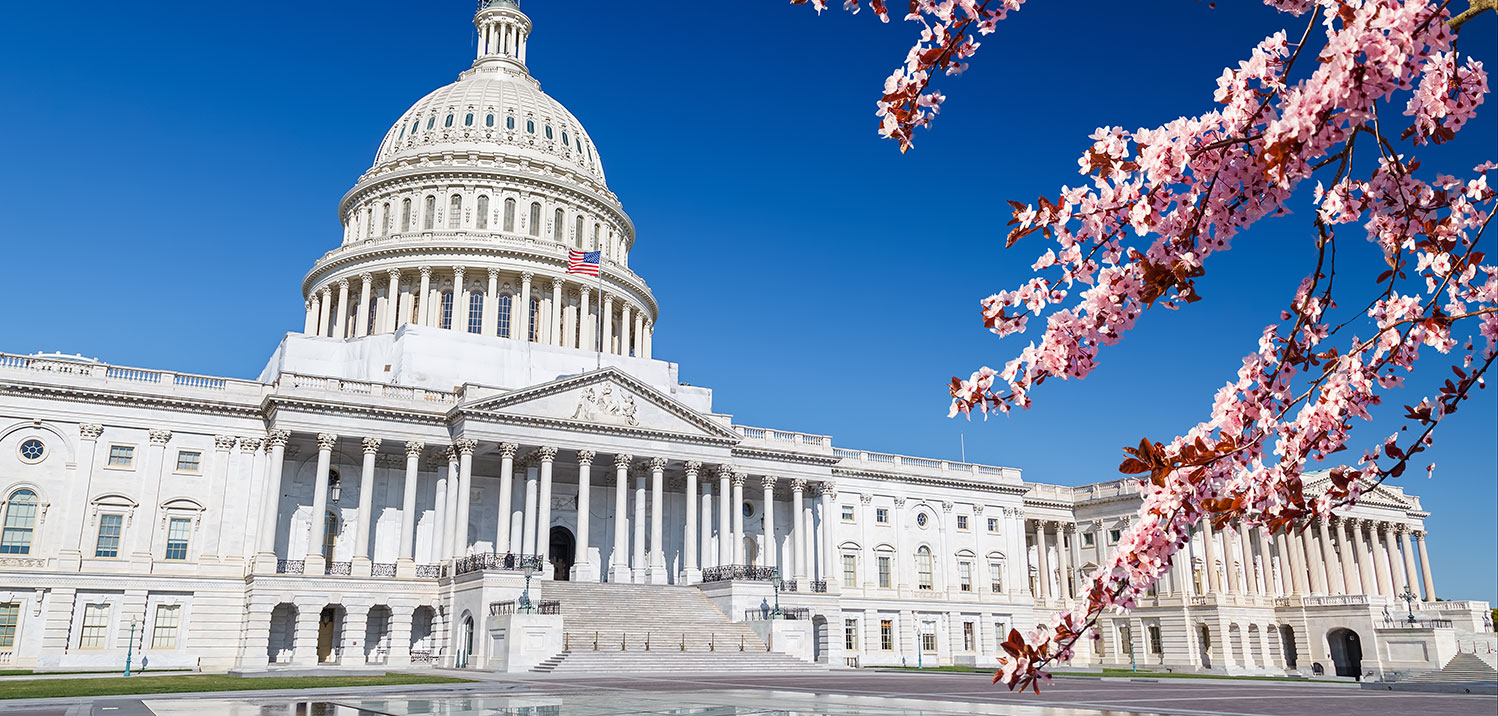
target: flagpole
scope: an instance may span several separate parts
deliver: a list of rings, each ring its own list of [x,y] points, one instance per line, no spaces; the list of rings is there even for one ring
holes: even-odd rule
[[[601,370],[601,360],[603,345],[603,331],[604,323],[607,318],[603,314],[603,278],[602,255],[600,250],[599,262],[598,285],[598,320],[595,327],[595,344],[597,352],[597,368]]]

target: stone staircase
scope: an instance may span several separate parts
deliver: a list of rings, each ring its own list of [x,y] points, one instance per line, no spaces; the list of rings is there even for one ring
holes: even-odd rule
[[[1485,659],[1478,655],[1470,653],[1459,653],[1440,670],[1419,674],[1404,680],[1404,683],[1414,684],[1498,683],[1498,671]]]
[[[564,627],[564,651],[532,669],[542,673],[710,672],[815,672],[827,669],[781,653],[767,651],[765,644],[745,622],[732,622],[696,587],[607,583],[547,582],[540,587],[543,599],[560,601]]]

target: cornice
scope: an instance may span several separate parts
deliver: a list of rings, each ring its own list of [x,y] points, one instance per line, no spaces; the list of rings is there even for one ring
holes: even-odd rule
[[[66,401],[158,409],[256,419],[263,418],[262,403],[237,403],[143,393],[8,381],[0,381],[0,394],[46,398],[54,398]]]
[[[462,411],[462,417],[484,421],[547,428],[589,434],[609,433],[636,438],[668,440],[723,447],[733,446],[734,441],[724,438],[680,432],[575,421],[563,419],[485,411]]]
[[[834,466],[842,459],[835,456],[810,454],[751,447],[736,445],[732,453],[735,458],[739,457],[763,459],[781,462],[820,466]]]
[[[280,410],[296,408],[307,412],[335,415],[352,415],[390,420],[412,424],[446,426],[450,423],[452,415],[450,411],[434,411],[406,410],[376,403],[355,403],[333,400],[323,400],[301,396],[292,396],[274,393],[266,397],[262,409],[267,420],[272,421]]]
[[[843,476],[939,487],[979,490],[1010,495],[1022,495],[1030,488],[1024,484],[1017,485],[998,483],[988,483],[947,478],[939,478],[916,475],[847,468],[833,467],[832,471],[835,476]]]

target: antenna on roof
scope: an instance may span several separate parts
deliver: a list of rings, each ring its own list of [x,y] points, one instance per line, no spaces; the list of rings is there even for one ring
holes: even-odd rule
[[[960,442],[961,458],[961,462],[966,463],[965,452],[965,434],[961,431],[959,432]]]

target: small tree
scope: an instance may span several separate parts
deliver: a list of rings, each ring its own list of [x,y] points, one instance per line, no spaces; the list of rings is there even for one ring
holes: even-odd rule
[[[1470,18],[1494,8],[1494,0],[1476,0],[1454,17],[1448,0],[1265,0],[1267,4],[1306,21],[1293,40],[1283,30],[1265,37],[1238,66],[1224,69],[1212,97],[1216,108],[1149,129],[1098,128],[1079,163],[1087,181],[1031,203],[1013,201],[1006,248],[1034,235],[1049,242],[1025,283],[982,300],[983,324],[999,337],[1021,334],[1043,320],[1041,336],[997,370],[985,366],[950,384],[952,416],[1029,407],[1035,389],[1051,378],[1086,378],[1098,364],[1103,347],[1115,344],[1153,307],[1177,309],[1201,300],[1194,285],[1234,236],[1266,217],[1284,215],[1294,190],[1313,178],[1316,212],[1307,228],[1317,259],[1236,375],[1216,393],[1210,417],[1173,440],[1126,447],[1121,473],[1138,476],[1143,505],[1113,553],[1095,573],[1080,605],[1025,634],[1010,632],[995,682],[1038,691],[1050,664],[1067,661],[1105,608],[1127,608],[1161,576],[1204,518],[1219,527],[1238,521],[1280,532],[1301,529],[1386,479],[1400,477],[1431,443],[1436,424],[1459,407],[1498,357],[1498,271],[1478,248],[1496,201],[1487,177],[1498,165],[1485,161],[1464,178],[1422,172],[1413,150],[1452,141],[1489,92],[1483,64],[1456,51],[1457,33]],[[909,151],[915,128],[930,125],[944,98],[931,85],[936,76],[957,74],[980,47],[976,37],[991,34],[1024,0],[909,0],[905,19],[921,25],[920,39],[887,81],[878,104],[879,132]],[[1362,419],[1432,351],[1448,357],[1450,375],[1431,395],[1404,409],[1405,427],[1368,448],[1354,464],[1331,469],[1329,490],[1307,494],[1304,470],[1347,448],[1354,419]],[[1388,270],[1364,280],[1335,282],[1338,231],[1362,233],[1380,248]],[[854,13],[866,6],[887,23],[888,0],[845,0]],[[827,0],[790,0],[823,10]],[[1485,343],[1474,349],[1473,329]]]

